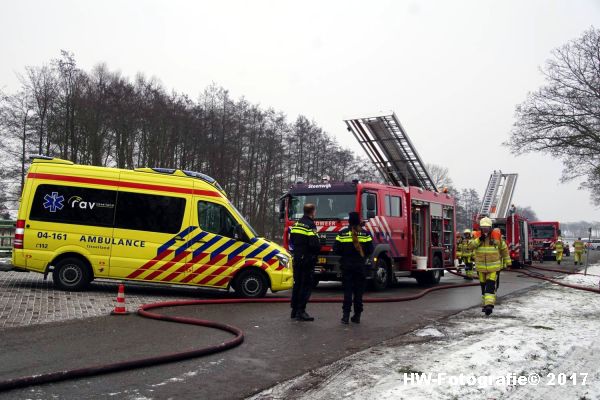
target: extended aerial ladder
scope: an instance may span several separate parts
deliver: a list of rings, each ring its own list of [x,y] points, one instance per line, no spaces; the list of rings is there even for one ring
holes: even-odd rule
[[[473,224],[478,225],[479,218],[486,216],[492,219],[493,226],[500,228],[504,235],[509,249],[509,253],[514,265],[529,263],[531,262],[530,246],[528,220],[522,216],[517,214],[512,202],[518,174],[505,174],[499,170],[495,170],[490,176],[486,190],[484,194],[479,214]]]
[[[494,220],[501,220],[506,219],[509,215],[518,174],[503,174],[501,170],[493,171],[490,177],[486,190],[483,197],[481,208],[479,214],[481,216],[487,216]]]
[[[345,120],[348,130],[352,132],[387,184],[395,186],[416,186],[428,190],[437,191],[437,187],[428,172],[416,149],[400,123],[395,113],[391,112],[387,114]]]

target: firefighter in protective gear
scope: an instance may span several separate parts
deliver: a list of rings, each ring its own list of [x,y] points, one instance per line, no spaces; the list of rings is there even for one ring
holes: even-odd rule
[[[491,236],[493,240],[501,240],[508,250],[508,247],[505,238],[502,234],[500,228],[494,228],[492,231]],[[509,255],[509,257],[503,259],[502,265],[502,269],[504,269],[510,266],[511,266],[512,260],[510,258],[510,251],[508,251]],[[497,271],[496,276],[496,292],[498,291],[500,282],[500,271]],[[511,261],[511,263],[507,263],[507,261]]]
[[[458,261],[459,268],[462,264],[462,247],[463,241],[462,236],[460,233],[456,233],[456,257]]]
[[[562,260],[564,248],[562,241],[563,240],[559,237],[556,242],[552,246],[556,253],[556,255],[555,253],[557,263],[559,266]]]
[[[373,251],[372,238],[369,233],[360,226],[360,218],[358,212],[349,212],[349,226],[340,231],[336,238],[334,246],[334,252],[341,257],[340,261],[341,265],[343,286],[344,290],[343,313],[341,321],[344,324],[348,324],[352,305],[354,305],[354,314],[351,319],[353,323],[360,323],[361,314],[363,311],[363,304],[362,299],[366,282],[366,261]]]
[[[575,252],[574,261],[575,261],[575,265],[578,265],[578,262],[581,266],[582,260],[582,256],[584,252],[585,248],[585,244],[584,243],[581,239],[581,237],[578,237],[578,238],[573,244]]]
[[[475,272],[473,266],[473,255],[472,251],[469,246],[472,239],[471,236],[471,230],[465,229],[463,232],[463,237],[461,241],[461,252],[462,262],[465,266],[465,275],[466,275],[465,279],[471,280],[475,277]]]
[[[320,250],[320,245],[316,230],[316,226],[314,220],[316,209],[314,204],[308,203],[304,205],[304,216],[294,224],[290,230],[290,240],[294,261],[293,267],[294,281],[291,300],[291,317],[301,321],[312,321],[315,319],[306,313],[306,306],[309,300],[313,286],[314,270],[317,256]]]
[[[492,235],[492,220],[486,217],[481,219],[480,224],[480,231],[477,232],[471,243],[470,248],[474,253],[474,258],[482,292],[482,310],[487,315],[491,314],[496,301],[496,288],[497,274],[503,267],[511,265],[508,249],[501,237],[496,234]]]

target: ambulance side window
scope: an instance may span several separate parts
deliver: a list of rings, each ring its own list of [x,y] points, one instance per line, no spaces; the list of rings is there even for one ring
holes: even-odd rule
[[[37,187],[31,207],[30,218],[32,220],[93,226],[113,226],[116,197],[117,191],[74,186],[42,184]]]
[[[117,206],[115,222],[115,228],[154,232],[175,234],[181,230],[185,209],[186,200],[184,198],[118,191]]]
[[[235,236],[235,229],[238,224],[225,207],[219,204],[205,201],[198,201],[198,221],[200,229],[204,231],[232,238]]]

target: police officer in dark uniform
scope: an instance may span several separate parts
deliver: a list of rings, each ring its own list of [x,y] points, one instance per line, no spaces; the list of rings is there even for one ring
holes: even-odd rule
[[[308,203],[304,205],[304,216],[292,226],[290,230],[290,240],[294,261],[293,266],[294,282],[291,300],[291,318],[295,318],[299,321],[312,321],[315,319],[306,312],[306,306],[309,300],[313,286],[313,282],[314,270],[317,256],[320,250],[320,245],[316,230],[314,219],[316,212],[316,208],[314,204]]]
[[[352,303],[354,303],[354,314],[351,319],[353,323],[360,323],[361,314],[363,310],[363,304],[362,299],[366,283],[366,261],[373,251],[372,238],[368,232],[361,227],[360,218],[358,212],[349,212],[349,226],[340,231],[336,239],[334,246],[334,252],[341,257],[341,261],[342,278],[344,290],[343,313],[341,321],[344,324],[348,324]]]

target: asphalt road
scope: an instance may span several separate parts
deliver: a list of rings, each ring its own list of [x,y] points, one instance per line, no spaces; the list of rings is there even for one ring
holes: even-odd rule
[[[160,310],[164,313],[221,321],[245,330],[245,342],[235,349],[208,357],[154,367],[0,393],[0,399],[45,399],[49,398],[72,399],[189,399],[229,399],[242,398],[313,369],[466,309],[474,307],[473,312],[479,312],[480,292],[478,286],[434,292],[416,301],[366,305],[362,324],[340,325],[341,304],[312,304],[308,311],[316,317],[315,322],[297,322],[289,319],[289,306],[282,304],[260,304],[189,306]],[[228,337],[226,333],[209,329],[145,319],[135,315],[115,317],[108,316],[3,330],[0,342],[0,380],[27,375],[99,364],[158,354],[180,351],[217,343]],[[507,297],[521,294],[529,288],[542,284],[537,280],[521,277],[518,273],[504,272],[501,277],[499,308]],[[403,279],[400,287],[377,293],[366,293],[373,296],[405,296],[421,290],[412,279]],[[341,291],[338,283],[323,283],[314,291],[314,296],[339,296]],[[462,283],[464,279],[447,274],[442,283]],[[571,256],[561,267],[572,270]],[[598,260],[598,254],[592,253],[591,261]],[[556,266],[555,262],[546,262],[544,266]]]

